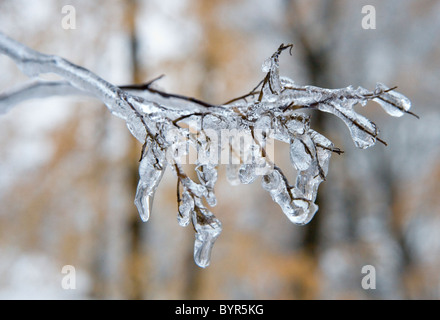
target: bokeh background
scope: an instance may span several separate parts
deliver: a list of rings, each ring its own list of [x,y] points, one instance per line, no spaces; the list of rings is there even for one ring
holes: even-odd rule
[[[210,267],[199,269],[193,261],[193,229],[178,226],[174,175],[168,170],[157,192],[150,222],[142,223],[133,204],[141,146],[129,133],[123,121],[111,115],[102,103],[91,98],[54,97],[24,103],[0,118],[0,299],[361,299],[438,299],[440,295],[440,115],[439,111],[440,91],[440,2],[433,0],[340,1],[174,0],[123,1],[49,0],[0,0],[0,31],[42,52],[56,54],[85,67],[116,85],[146,82],[162,74],[167,76],[157,83],[166,91],[195,97],[214,103],[221,103],[248,92],[262,79],[261,64],[282,43],[294,43],[293,56],[284,53],[281,59],[281,73],[300,83],[334,88],[360,85],[373,90],[377,81],[393,86],[409,97],[420,120],[408,115],[398,119],[389,117],[376,104],[368,104],[361,112],[377,124],[388,146],[378,145],[366,150],[356,150],[343,123],[331,115],[313,114],[314,126],[346,152],[341,156],[333,155],[327,180],[320,187],[318,202],[320,209],[310,224],[300,227],[291,224],[256,180],[253,185],[229,186],[222,167],[216,190],[219,204],[212,210],[223,223],[224,231],[215,244]],[[8,57],[0,56],[0,91],[26,80]],[[61,286],[63,265],[73,265],[76,271],[76,290],[64,290]],[[364,30],[361,25],[363,5],[374,5],[376,12],[376,29]],[[76,13],[76,30],[62,29],[62,7],[67,4],[74,6]],[[376,268],[376,290],[364,290],[361,285],[365,264]],[[290,166],[287,146],[277,145],[276,162],[287,171]]]

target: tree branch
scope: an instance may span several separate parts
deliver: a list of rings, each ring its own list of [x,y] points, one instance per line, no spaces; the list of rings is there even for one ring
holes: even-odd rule
[[[298,86],[291,79],[279,76],[279,58],[282,52],[288,49],[291,54],[292,45],[281,45],[272,56],[265,60],[262,67],[265,77],[253,90],[222,105],[214,105],[198,99],[155,89],[153,85],[161,76],[145,84],[117,86],[106,81],[90,71],[57,56],[43,54],[31,49],[0,33],[0,52],[10,57],[24,73],[33,79],[44,73],[54,73],[62,77],[64,81],[49,81],[35,80],[0,94],[0,113],[4,113],[25,100],[56,95],[91,95],[102,101],[113,114],[125,120],[132,135],[143,143],[142,154],[139,165],[139,181],[135,199],[135,204],[143,221],[148,221],[154,195],[167,166],[171,167],[177,178],[178,221],[184,227],[191,222],[196,232],[194,259],[199,266],[204,267],[209,265],[212,246],[222,230],[221,222],[205,207],[204,201],[211,207],[216,205],[214,186],[217,179],[217,165],[221,163],[229,165],[228,178],[231,182],[251,183],[260,175],[263,187],[280,207],[289,220],[298,225],[309,223],[318,209],[315,203],[319,185],[326,177],[332,153],[344,153],[339,148],[335,148],[332,142],[311,128],[309,118],[302,110],[311,109],[334,114],[346,124],[356,146],[363,149],[373,146],[378,141],[387,144],[378,137],[379,131],[373,122],[353,110],[356,103],[365,106],[368,101],[378,102],[389,115],[399,117],[405,114],[417,115],[409,111],[412,103],[405,96],[378,82],[373,92],[361,87],[355,88],[328,89],[311,86]],[[290,144],[290,159],[298,174],[295,184],[291,185],[281,170],[271,159],[267,146],[267,139],[274,139]],[[195,162],[198,182],[192,180],[183,170],[182,161],[188,161],[189,148],[194,148],[198,156]],[[221,155],[225,151],[230,152],[226,158]],[[196,133],[191,132],[191,125],[196,127]],[[230,159],[238,159],[239,163],[231,162]]]

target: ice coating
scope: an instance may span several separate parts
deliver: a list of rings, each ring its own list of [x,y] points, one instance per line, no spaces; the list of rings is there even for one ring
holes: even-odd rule
[[[290,145],[290,154],[292,165],[298,170],[302,171],[307,169],[310,165],[312,161],[312,155],[309,149],[305,143],[300,139],[293,139],[293,140]]]
[[[390,89],[382,83],[377,83],[375,93],[377,93],[378,97],[372,100],[376,102],[390,115],[396,117],[400,117],[407,113],[411,107],[411,103],[409,99],[400,93],[393,91],[386,91]]]
[[[270,72],[272,65],[272,58],[270,57],[266,59],[265,59],[263,63],[261,68],[262,72],[266,73]]]
[[[200,165],[196,170],[200,182],[206,189],[205,199],[206,199],[208,204],[212,207],[216,205],[217,201],[216,197],[214,193],[214,187],[217,180],[217,167],[211,164],[207,164],[205,165]]]
[[[185,227],[189,224],[191,216],[191,214],[194,210],[194,201],[189,192],[186,191],[182,193],[182,197],[180,206],[179,207],[178,222],[180,226]]]
[[[253,182],[257,177],[255,170],[255,165],[253,164],[245,164],[241,166],[239,170],[239,178],[241,183],[244,184],[249,184]]]
[[[150,218],[155,193],[168,165],[177,177],[178,209],[177,221],[182,226],[193,225],[195,231],[194,258],[197,265],[203,268],[209,266],[212,248],[222,229],[221,223],[203,203],[213,208],[217,203],[214,187],[218,178],[217,170],[220,164],[226,165],[227,180],[233,185],[248,184],[260,178],[262,187],[266,190],[291,222],[300,225],[307,224],[319,209],[315,203],[319,186],[326,178],[332,153],[342,153],[331,141],[311,128],[310,116],[303,111],[310,109],[333,114],[345,123],[356,146],[363,149],[373,146],[377,141],[383,142],[379,137],[379,131],[374,123],[354,110],[355,104],[366,106],[368,101],[376,101],[390,116],[401,117],[406,113],[410,114],[411,103],[408,98],[379,82],[374,91],[350,86],[339,89],[328,89],[312,86],[302,86],[279,74],[279,60],[281,53],[293,46],[282,44],[273,55],[264,61],[261,68],[264,78],[252,92],[221,105],[214,105],[192,98],[152,89],[150,85],[121,87],[111,84],[92,72],[57,56],[40,53],[0,33],[0,53],[9,56],[25,74],[32,78],[47,73],[54,73],[62,77],[62,81],[46,81],[37,79],[16,88],[0,93],[0,114],[6,113],[19,103],[28,99],[70,94],[94,96],[103,102],[112,114],[124,120],[131,134],[144,145],[139,166],[139,181],[134,201],[143,222]],[[276,164],[276,160],[270,150],[270,138],[290,145],[290,160],[297,173],[293,186]],[[197,158],[194,164],[197,175],[197,181],[191,179],[181,164],[188,159],[189,148],[196,150]],[[228,157],[218,156],[219,151],[229,151]]]

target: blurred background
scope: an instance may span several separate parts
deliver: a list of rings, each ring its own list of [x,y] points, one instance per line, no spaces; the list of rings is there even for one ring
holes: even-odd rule
[[[129,133],[123,121],[111,115],[103,104],[91,98],[57,97],[25,102],[0,118],[0,299],[387,299],[438,299],[440,295],[440,114],[439,110],[440,92],[440,2],[433,0],[340,1],[174,0],[123,1],[49,0],[0,0],[0,31],[42,52],[59,55],[94,72],[116,85],[146,82],[162,74],[167,76],[157,83],[163,90],[199,98],[212,103],[222,103],[250,91],[263,77],[260,64],[283,43],[294,43],[293,56],[282,54],[281,73],[299,83],[334,88],[360,85],[374,91],[376,82],[382,82],[409,97],[420,120],[408,115],[398,119],[389,117],[373,102],[360,111],[378,125],[388,146],[379,144],[367,150],[356,149],[343,122],[330,115],[313,114],[313,126],[346,152],[342,156],[333,155],[327,181],[321,184],[318,201],[320,208],[314,219],[303,227],[292,225],[256,180],[252,185],[229,186],[222,167],[216,189],[218,204],[212,211],[222,221],[224,230],[215,245],[208,269],[198,269],[193,260],[194,230],[178,226],[174,176],[168,169],[156,194],[152,217],[147,223],[142,223],[133,204],[138,175],[137,169],[141,146]],[[0,56],[0,91],[26,80],[8,57]],[[76,273],[76,290],[64,290],[61,285],[64,265],[74,265]],[[374,266],[376,271],[376,290],[364,290],[361,285],[364,265]],[[376,29],[362,29],[362,7],[371,4],[376,10]],[[68,4],[75,8],[76,29],[64,29],[62,7]],[[288,146],[276,145],[276,162],[287,171],[289,166]]]

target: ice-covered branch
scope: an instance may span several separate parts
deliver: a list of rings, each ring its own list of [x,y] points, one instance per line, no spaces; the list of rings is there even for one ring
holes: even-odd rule
[[[75,88],[65,81],[54,81],[32,80],[18,87],[10,89],[0,94],[0,114],[5,113],[17,105],[24,101],[39,98],[46,98],[52,96],[83,95],[87,95],[87,93]]]
[[[33,78],[43,73],[56,73],[65,80],[57,82],[35,80],[20,87],[0,94],[0,113],[4,113],[23,100],[54,95],[79,94],[93,95],[102,101],[113,114],[125,120],[132,134],[143,143],[142,155],[139,166],[140,177],[135,198],[135,204],[143,221],[149,220],[155,192],[167,167],[172,169],[177,179],[178,222],[181,226],[193,225],[196,235],[194,250],[194,261],[201,267],[209,266],[212,246],[222,231],[222,224],[207,207],[213,207],[217,204],[214,189],[217,178],[217,167],[221,164],[227,164],[227,178],[233,184],[248,184],[260,177],[262,186],[280,207],[289,220],[296,224],[307,224],[319,208],[315,203],[319,184],[326,179],[332,153],[342,153],[331,141],[310,127],[310,117],[302,110],[313,109],[334,114],[346,124],[356,146],[363,149],[371,146],[381,140],[376,125],[352,109],[357,104],[365,106],[368,101],[378,102],[389,115],[398,117],[410,112],[411,103],[405,96],[378,82],[373,92],[361,87],[355,88],[330,89],[297,85],[291,79],[279,76],[279,56],[286,49],[292,50],[292,45],[282,45],[263,64],[264,79],[249,93],[233,99],[222,105],[214,105],[198,99],[164,92],[154,87],[155,80],[143,85],[114,86],[93,73],[62,58],[37,52],[15,41],[0,33],[0,52],[11,57],[24,73]],[[273,139],[290,144],[290,160],[297,172],[296,180],[292,185],[274,160]],[[193,180],[183,169],[183,164],[192,161],[191,152],[196,154],[194,162],[198,181]]]

